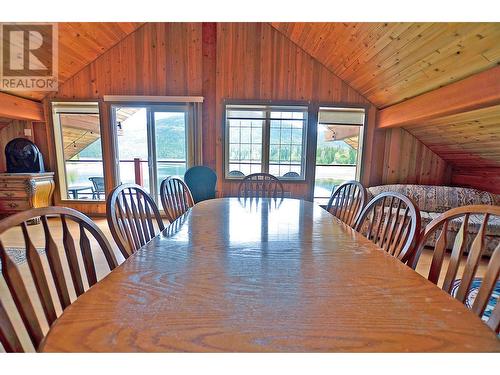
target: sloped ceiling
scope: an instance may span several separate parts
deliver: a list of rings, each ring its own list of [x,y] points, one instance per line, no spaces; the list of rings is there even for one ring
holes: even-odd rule
[[[435,119],[420,125],[405,128],[411,133],[446,161],[457,167],[467,169],[480,167],[484,168],[495,167],[500,167],[500,105]]]
[[[277,29],[380,108],[384,108],[471,76],[500,64],[500,23],[271,23]],[[437,119],[415,126],[404,128],[451,165],[458,168],[500,167],[500,107],[496,106]]]
[[[80,22],[78,23],[58,23],[58,30],[59,46],[58,51],[59,57],[58,61],[59,65],[58,68],[59,84],[64,82],[117,43],[144,23],[125,22],[99,23]],[[44,98],[47,93],[38,91],[11,91],[8,93],[23,97],[36,100],[40,100]]]
[[[500,62],[500,23],[271,23],[277,29],[378,107],[383,108],[470,76],[494,66]]]

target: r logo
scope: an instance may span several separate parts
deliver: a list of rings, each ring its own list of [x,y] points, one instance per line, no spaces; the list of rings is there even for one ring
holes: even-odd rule
[[[52,75],[52,25],[3,25],[3,76],[48,76]]]
[[[46,91],[55,89],[57,82],[57,26],[53,24],[9,24],[5,23],[1,25],[1,57],[0,73],[1,83],[0,88],[4,89],[25,90],[39,90]]]

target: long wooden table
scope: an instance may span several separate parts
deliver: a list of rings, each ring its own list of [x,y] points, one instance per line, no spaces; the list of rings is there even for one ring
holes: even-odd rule
[[[462,305],[408,267],[387,254],[313,203],[287,199],[280,203],[273,200],[243,201],[231,198],[206,201],[197,205],[66,309],[50,331],[42,347],[44,352],[133,352],[137,351],[214,352],[223,351],[256,352],[264,351],[289,352],[335,351],[362,352],[396,351],[401,352],[440,351],[500,351],[500,342],[491,330]]]

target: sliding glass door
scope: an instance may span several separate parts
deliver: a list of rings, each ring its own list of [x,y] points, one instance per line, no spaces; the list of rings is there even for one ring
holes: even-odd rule
[[[314,192],[314,201],[320,204],[326,204],[336,187],[349,180],[359,180],[360,176],[360,171],[363,141],[363,136],[365,120],[365,108],[319,107],[318,118],[316,160]]]
[[[112,121],[114,125],[116,178],[115,185],[126,183],[135,183],[143,187],[159,202],[159,188],[162,180],[169,176],[183,177],[188,164],[188,133],[189,125],[192,120],[192,111],[188,105],[170,105],[128,106],[112,105]]]
[[[155,194],[158,195],[160,184],[167,176],[174,176],[182,179],[187,168],[187,133],[189,117],[189,111],[185,110],[173,111],[172,109],[168,111],[153,111],[153,125],[155,149],[154,157],[155,157],[154,179],[156,182],[156,190]]]

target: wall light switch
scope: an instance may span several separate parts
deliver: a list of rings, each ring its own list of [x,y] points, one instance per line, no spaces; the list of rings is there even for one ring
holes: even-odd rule
[[[31,137],[32,135],[32,129],[26,128],[24,130],[24,135],[28,137]]]

